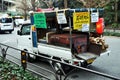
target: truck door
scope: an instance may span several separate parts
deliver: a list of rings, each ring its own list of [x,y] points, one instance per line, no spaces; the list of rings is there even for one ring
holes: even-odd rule
[[[32,40],[30,31],[31,29],[31,24],[23,24],[21,27],[20,31],[18,31],[18,39],[17,37],[18,41],[17,39],[18,43],[18,48],[23,50],[26,49],[31,52],[32,50]]]

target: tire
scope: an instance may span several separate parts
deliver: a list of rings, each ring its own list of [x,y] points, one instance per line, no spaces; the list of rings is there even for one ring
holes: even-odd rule
[[[37,60],[37,56],[34,56],[34,58],[30,57],[30,54],[28,52],[27,54],[27,58],[28,62],[32,62],[31,63],[36,61]],[[33,54],[31,54],[31,55],[32,55]]]
[[[74,69],[76,69],[74,67],[70,66],[64,64],[63,66],[62,64],[62,69],[64,70],[65,74],[67,74]]]
[[[81,67],[87,68],[89,66],[87,65],[91,65],[86,62],[88,61],[83,61],[85,62],[81,63]]]
[[[13,31],[9,31],[10,35],[12,32]]]
[[[60,75],[63,75],[64,73],[62,67],[62,65],[61,64],[56,62],[52,62],[53,67],[56,73]]]
[[[70,72],[70,71],[74,69],[73,67],[63,64],[58,63],[56,62],[52,62],[54,68],[57,74],[61,75],[65,75]]]

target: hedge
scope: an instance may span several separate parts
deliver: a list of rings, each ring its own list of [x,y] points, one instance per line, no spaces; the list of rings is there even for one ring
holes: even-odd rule
[[[30,72],[26,70],[24,71],[22,67],[11,62],[7,60],[4,62],[2,62],[2,58],[0,56],[0,80],[43,80],[41,78],[36,75],[37,76],[34,75]]]

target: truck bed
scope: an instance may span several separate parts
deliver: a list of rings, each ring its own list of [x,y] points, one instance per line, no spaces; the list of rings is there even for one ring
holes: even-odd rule
[[[38,43],[38,49],[39,53],[52,56],[60,57],[68,60],[69,58],[69,60],[72,59],[72,54],[70,49],[68,48],[58,46],[46,44],[45,42],[40,42],[42,43]]]
[[[38,49],[39,53],[44,54],[42,55],[47,55],[52,57],[53,56],[61,58],[65,60],[73,60],[74,59],[83,60],[87,61],[88,64],[91,64],[96,58],[100,56],[101,55],[90,52],[85,52],[77,54],[74,54],[74,56],[71,52],[70,48],[60,47],[62,46],[57,46],[49,44],[47,44],[46,40],[44,40],[39,43],[38,44]],[[107,51],[100,53],[103,54],[109,54],[109,51],[105,50]]]

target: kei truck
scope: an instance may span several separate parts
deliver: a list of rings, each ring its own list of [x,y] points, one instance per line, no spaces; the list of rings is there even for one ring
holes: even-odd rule
[[[103,54],[109,54],[110,51],[107,50],[108,46],[105,42],[104,35],[103,37],[104,25],[104,18],[99,14],[103,14],[103,9],[98,9],[96,8],[87,10],[89,9],[87,8],[82,8],[78,9],[64,9],[55,11],[55,10],[50,11],[46,11],[36,12],[31,13],[30,20],[23,23],[20,29],[20,30],[17,31],[18,36],[17,40],[18,48],[26,51],[31,52],[37,55],[41,55],[49,58],[58,60],[64,63],[70,64],[71,65],[75,65],[85,67],[91,64],[92,63],[99,57]],[[59,63],[53,61],[52,63],[55,68],[55,66],[56,64],[60,66],[64,71],[65,66]],[[28,54],[28,60],[35,59],[36,59],[36,56],[31,54]]]

